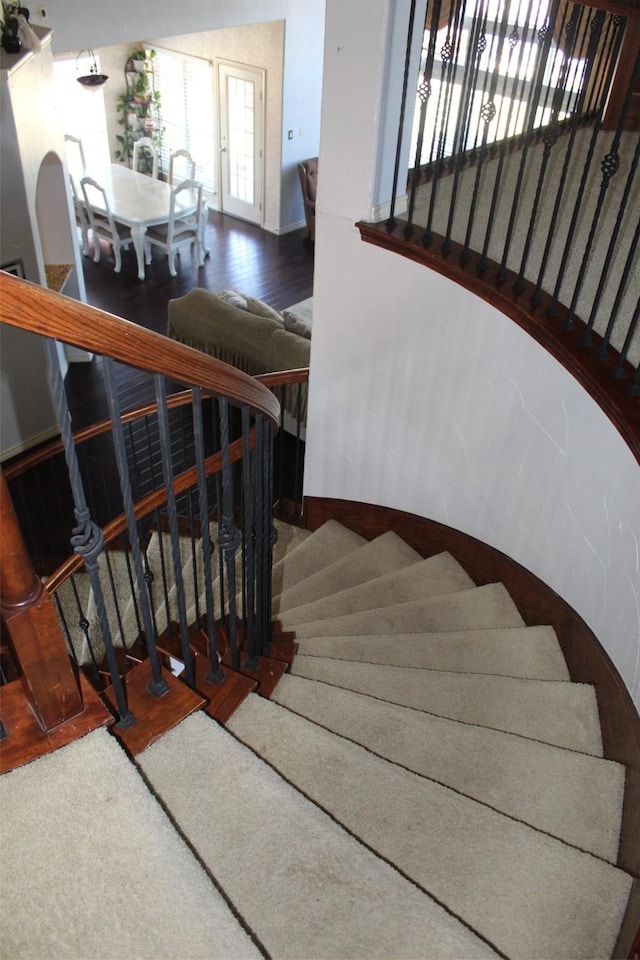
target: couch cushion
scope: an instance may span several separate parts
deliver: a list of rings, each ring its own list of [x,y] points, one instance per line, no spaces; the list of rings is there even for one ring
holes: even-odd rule
[[[313,298],[311,297],[292,306],[284,310],[282,314],[284,321],[285,329],[307,339],[311,339],[311,332],[313,317]]]

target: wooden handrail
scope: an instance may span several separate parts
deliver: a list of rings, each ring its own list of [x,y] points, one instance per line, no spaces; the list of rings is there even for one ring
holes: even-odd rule
[[[161,373],[179,383],[200,388],[213,394],[226,397],[235,405],[245,405],[264,416],[277,428],[280,417],[280,406],[276,397],[253,377],[204,353],[93,307],[0,271],[0,320],[10,325],[69,344],[89,352],[108,355],[118,361],[151,373]]]

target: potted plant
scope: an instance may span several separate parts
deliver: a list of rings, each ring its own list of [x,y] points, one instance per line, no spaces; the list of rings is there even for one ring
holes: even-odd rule
[[[119,95],[117,103],[118,122],[124,131],[116,136],[118,146],[115,153],[116,159],[127,164],[131,163],[134,142],[142,136],[150,136],[159,145],[162,139],[163,129],[161,122],[161,101],[160,92],[155,89],[153,62],[157,52],[152,49],[135,48],[130,55],[125,66],[125,75],[127,83],[127,92]],[[150,158],[145,154],[150,163]]]
[[[30,13],[28,9],[18,4],[2,2],[2,21],[0,27],[2,35],[2,46],[7,53],[17,53],[21,51],[22,45],[19,35],[20,22],[19,17],[23,17],[28,22]]]

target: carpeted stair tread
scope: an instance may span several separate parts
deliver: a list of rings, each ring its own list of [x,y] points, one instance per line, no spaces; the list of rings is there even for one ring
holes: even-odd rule
[[[275,702],[401,766],[435,780],[497,810],[615,864],[618,849],[625,777],[623,765],[510,734],[446,719],[303,678],[285,674],[271,697]]]
[[[476,585],[456,560],[448,553],[443,553],[404,567],[306,604],[282,610],[279,615],[285,630],[290,622],[298,624],[327,617],[333,618],[432,596],[442,595],[472,588]]]
[[[274,608],[280,612],[332,595],[420,561],[421,556],[393,531],[388,531],[345,557],[339,559],[286,590],[280,595]]]
[[[262,956],[148,789],[114,738],[101,729],[53,753],[0,777],[3,855],[2,862],[3,957],[66,960],[152,958],[248,959]],[[27,891],[24,884],[24,872],[30,878]]]
[[[346,660],[456,672],[483,673],[534,679],[569,680],[568,669],[554,630],[549,626],[497,628],[442,633],[394,634],[371,636],[319,637],[299,638],[298,642],[300,654]]]
[[[252,693],[230,721],[230,729],[307,796],[372,849],[395,864],[405,874],[509,957],[602,957],[611,955],[633,880],[621,870],[455,792],[386,761],[320,727]]]
[[[445,594],[336,617],[297,624],[293,615],[287,619],[287,629],[295,630],[298,637],[333,636],[390,634],[395,632],[406,633],[444,632],[495,627],[524,626],[523,619],[502,583],[495,583]]]
[[[273,566],[273,596],[276,597],[281,593],[325,567],[333,563],[338,559],[347,555],[365,544],[367,540],[334,520],[329,520],[289,552]]]
[[[602,742],[596,698],[592,685],[515,678],[492,675],[459,673],[406,668],[297,655],[291,668],[291,674],[327,683],[394,703],[463,722],[488,727],[602,757]]]
[[[136,759],[172,817],[270,957],[279,958],[389,958],[493,957],[493,951],[455,918],[353,838],[218,725],[200,713],[185,720]]]

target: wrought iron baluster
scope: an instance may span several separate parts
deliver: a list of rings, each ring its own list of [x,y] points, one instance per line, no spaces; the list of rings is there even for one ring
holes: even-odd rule
[[[98,557],[103,547],[103,537],[101,529],[92,521],[87,504],[72,433],[71,419],[64,389],[64,383],[59,365],[55,342],[47,339],[45,343],[48,377],[62,439],[75,507],[76,526],[72,530],[71,544],[75,552],[82,556],[93,589],[99,623],[102,634],[119,716],[119,725],[123,730],[135,724],[135,717],[128,707],[125,690],[118,667],[103,596],[99,572]]]
[[[635,229],[634,236],[627,255],[625,265],[604,337],[599,354],[599,359],[604,360],[606,355],[612,332],[616,322],[621,302],[633,267],[637,267],[637,258],[640,239],[640,218]],[[630,325],[622,348],[621,354],[615,376],[622,376],[623,366],[628,354],[637,322],[637,317]],[[603,270],[602,283],[607,274]]]
[[[632,80],[626,94],[624,104],[610,149],[601,162],[602,176],[598,198],[576,283],[568,311],[568,315],[563,326],[566,330],[572,328],[576,306],[582,287],[589,262],[593,243],[609,186],[613,177],[617,174],[620,164],[619,150],[620,142],[624,129],[625,119],[637,80],[640,76],[640,52],[636,59]],[[554,301],[556,301],[560,284],[559,280],[554,291]]]
[[[206,677],[207,682],[219,684],[225,681],[224,674],[220,668],[216,642],[216,629],[214,604],[212,555],[212,545],[208,521],[209,513],[208,492],[205,465],[204,430],[202,410],[202,392],[200,388],[192,388],[192,410],[198,483],[199,506],[203,560],[203,574],[204,580],[208,653],[210,667]]]
[[[421,177],[422,154],[427,107],[431,92],[431,78],[434,60],[437,28],[441,6],[441,0],[434,0],[431,11],[431,26],[429,37],[428,51],[422,78],[418,86],[417,93],[420,103],[420,112],[410,193],[408,202],[407,223],[405,230],[405,235],[411,235],[413,231],[413,220],[416,195]],[[413,22],[415,11],[415,2],[412,5],[405,66],[405,84],[402,97],[406,97],[406,72],[408,68],[412,44]],[[399,160],[400,153],[398,147],[397,160]]]
[[[461,173],[464,162],[464,152],[469,131],[470,117],[474,91],[479,70],[480,60],[486,48],[486,25],[487,21],[486,10],[483,6],[482,0],[478,0],[474,17],[472,34],[467,54],[467,61],[465,66],[461,97],[463,108],[459,116],[454,143],[454,169],[452,190],[444,241],[442,247],[443,253],[448,253],[451,247],[451,237]],[[482,9],[482,18],[477,20],[478,11]],[[473,50],[473,56],[469,55]]]
[[[409,16],[408,39],[406,48],[400,111],[400,116],[396,149],[391,197],[389,217],[387,221],[387,228],[391,233],[396,225],[395,212],[397,199],[397,195],[404,128],[405,115],[407,103],[407,96],[409,73],[411,60],[412,42],[415,18],[416,0],[411,0]]]
[[[619,379],[624,376],[624,363],[633,338],[640,327],[640,298],[639,296],[629,327],[621,355],[618,362],[614,375]],[[634,377],[629,391],[632,396],[640,396],[640,365],[636,369]]]
[[[479,117],[484,123],[484,129],[476,169],[475,179],[469,211],[466,234],[461,257],[463,263],[469,259],[470,253],[470,243],[484,163],[487,153],[487,145],[490,125],[496,114],[495,97],[498,80],[498,68],[492,72],[488,98],[483,104],[479,113]],[[508,5],[505,5],[504,12],[498,35],[498,45],[496,55],[496,61],[499,66],[502,55],[508,24]],[[495,30],[492,37],[492,52],[495,35]]]
[[[149,692],[158,697],[168,692],[168,685],[163,677],[156,645],[156,636],[152,617],[149,597],[146,591],[142,554],[139,543],[132,490],[129,478],[124,433],[122,426],[120,402],[115,377],[115,363],[110,357],[104,357],[104,367],[110,416],[111,416],[114,447],[120,480],[120,487],[123,500],[129,539],[131,546],[142,611],[147,651],[149,655],[152,679],[148,686]]]
[[[612,232],[604,262],[602,268],[598,285],[587,324],[587,328],[581,342],[586,346],[590,345],[592,341],[592,332],[595,320],[616,248],[621,227],[627,210],[627,206],[638,167],[640,156],[640,137],[637,137],[633,159],[629,169],[621,202],[619,206],[615,225]],[[634,262],[637,268],[636,253],[640,231],[640,220],[639,218],[633,240],[630,247],[615,302],[607,328],[601,350],[600,357],[606,354],[606,347],[609,342],[619,307]]]
[[[597,41],[601,31],[595,23],[592,38],[587,56],[583,84],[582,96],[570,121],[568,138],[562,170],[555,199],[537,279],[531,299],[534,304],[538,304],[542,298],[542,286],[557,225],[568,176],[571,169],[571,162],[577,134],[584,115],[582,109],[595,64],[595,52],[597,48]],[[585,177],[588,172],[596,141],[598,128],[596,123],[591,142],[592,147],[583,171]],[[571,235],[579,210],[577,203],[574,212],[574,219],[568,235]],[[614,67],[614,61],[610,61],[610,80]],[[578,203],[580,199],[580,193],[578,193]],[[603,108],[601,104],[600,115]]]
[[[577,35],[580,19],[574,12],[567,35],[567,39],[558,82],[555,86],[551,117],[549,123],[544,130],[542,139],[544,144],[534,198],[531,208],[528,227],[519,270],[513,289],[519,293],[523,290],[525,272],[538,215],[538,210],[543,193],[544,184],[553,149],[560,137],[559,115],[568,79],[569,69],[573,49],[572,45]],[[594,55],[599,39],[604,15],[599,11],[597,18],[597,28],[592,31],[592,45],[589,51]],[[586,75],[588,78],[592,60],[587,59]],[[556,205],[560,198],[559,190],[556,199]]]
[[[245,585],[245,626],[248,656],[244,666],[254,671],[259,667],[256,655],[256,588],[255,579],[256,573],[255,552],[256,548],[254,490],[256,453],[251,450],[251,424],[249,408],[245,405],[242,409],[243,469],[243,533],[244,551],[243,578]]]
[[[506,266],[518,210],[518,204],[517,199],[520,195],[526,167],[529,149],[533,141],[536,107],[539,102],[545,71],[549,56],[553,32],[548,25],[537,33],[541,43],[541,51],[533,86],[533,91],[530,101],[526,129],[516,184],[513,193],[513,200],[511,206],[511,212],[505,238],[501,263],[497,278],[499,282],[503,282],[507,275]],[[560,0],[552,0],[548,23],[555,23]]]
[[[185,679],[188,685],[194,687],[195,681],[193,654],[189,645],[189,635],[186,613],[184,583],[180,550],[176,497],[173,485],[174,476],[171,443],[171,437],[166,396],[166,384],[163,375],[156,374],[154,378],[163,473],[166,494],[173,568],[180,632],[182,659],[185,665]]]
[[[218,533],[218,540],[224,560],[227,577],[229,638],[232,667],[235,671],[239,669],[239,654],[237,625],[235,560],[236,552],[240,544],[240,533],[234,521],[233,478],[230,457],[229,401],[225,396],[219,400],[221,449],[222,457],[222,516],[219,522]]]
[[[466,12],[466,0],[456,0],[455,6],[452,10],[447,28],[447,36],[441,51],[442,64],[436,117],[440,116],[437,154],[432,173],[429,209],[422,243],[427,247],[432,241],[432,225],[440,176],[443,172],[446,153],[446,134],[449,124],[449,116],[454,90],[454,83],[462,34],[462,26]]]
[[[510,148],[510,140],[506,137],[501,140],[499,151],[499,158],[495,174],[491,200],[481,257],[478,264],[478,273],[481,277],[488,268],[488,250],[495,223],[495,215],[500,195],[500,191],[506,158]],[[507,114],[506,129],[509,130],[515,102],[522,98],[526,75],[533,53],[533,44],[530,40],[535,27],[531,17],[533,0],[529,0],[526,23],[521,40],[517,64],[517,76],[522,78],[520,82],[520,89],[516,88],[513,95],[509,99],[509,105]],[[540,0],[538,0],[537,16],[540,11]],[[527,58],[523,68],[525,53],[527,51]]]

